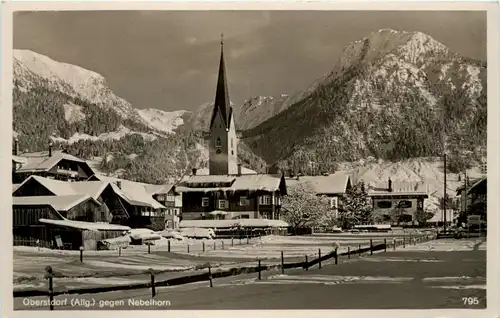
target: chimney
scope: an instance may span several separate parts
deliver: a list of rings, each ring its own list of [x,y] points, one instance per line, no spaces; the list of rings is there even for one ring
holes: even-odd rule
[[[194,168],[192,170],[192,175],[195,176],[197,172],[197,170],[198,169]]]
[[[13,151],[15,156],[19,155],[19,145],[17,136],[14,140],[14,147]]]
[[[392,190],[392,182],[390,178],[388,180],[388,190],[387,188],[388,192],[392,192],[393,188]]]
[[[240,162],[238,165],[237,175],[240,176],[242,175],[242,165]]]
[[[120,186],[122,186],[121,181],[116,181],[116,184],[119,189],[123,188]]]
[[[53,144],[52,140],[50,141],[49,142],[49,147],[48,156],[51,157],[52,157],[52,152]]]

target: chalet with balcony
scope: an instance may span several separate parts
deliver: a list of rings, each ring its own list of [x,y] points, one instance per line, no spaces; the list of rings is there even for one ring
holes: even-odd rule
[[[19,153],[16,139],[12,162],[12,179],[14,184],[18,184],[22,182],[32,175],[40,176],[58,180],[71,181],[84,181],[89,179],[95,173],[85,160],[78,158],[60,150],[53,150],[52,143],[49,143],[49,147],[48,151],[25,153]]]

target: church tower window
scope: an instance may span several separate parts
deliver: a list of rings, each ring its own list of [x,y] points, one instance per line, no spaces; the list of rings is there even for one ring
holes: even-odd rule
[[[216,141],[216,147],[219,148],[221,147],[221,139],[218,137]]]

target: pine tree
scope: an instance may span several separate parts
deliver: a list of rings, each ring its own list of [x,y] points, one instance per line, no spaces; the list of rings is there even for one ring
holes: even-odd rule
[[[339,224],[341,224],[342,228],[349,228],[356,224],[360,224],[372,222],[372,216],[373,208],[367,193],[363,182],[360,182],[352,187],[342,196],[339,211]]]

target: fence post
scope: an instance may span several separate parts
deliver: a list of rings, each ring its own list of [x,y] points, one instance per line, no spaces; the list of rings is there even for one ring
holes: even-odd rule
[[[216,242],[214,240],[214,246],[213,250],[216,250]]]
[[[393,250],[396,250],[396,238],[393,238]]]
[[[358,247],[359,248],[358,251],[359,256],[361,257],[361,253],[362,255],[361,250],[361,244],[359,244]]]
[[[249,244],[249,238],[248,233],[246,239],[247,237],[247,244]]]
[[[387,252],[387,239],[384,239],[384,252]]]
[[[46,266],[45,269],[46,272],[45,277],[49,282],[49,303],[51,312],[53,309],[54,311],[54,306],[53,302],[54,298],[53,291],[53,279],[54,275],[53,270],[51,266]]]
[[[190,251],[190,247],[188,243],[187,248],[187,252],[189,255]]]
[[[347,247],[348,251],[348,259],[350,259],[350,246]]]
[[[205,252],[205,243],[206,242],[202,241],[202,251]]]
[[[121,256],[121,247],[119,247],[119,256]]]
[[[222,239],[222,250],[224,250],[224,241]]]
[[[339,264],[338,263],[338,249],[336,246],[335,251],[335,265]]]
[[[405,248],[405,243],[406,245],[405,240],[405,236],[403,236],[403,248]]]
[[[171,242],[172,241],[168,240],[168,252],[172,251],[171,250]]]
[[[83,262],[83,255],[84,247],[82,246],[81,245],[79,249],[80,251],[80,262]]]
[[[151,250],[151,244],[149,241],[148,246],[148,254],[150,254]]]
[[[370,241],[370,255],[373,255],[373,242],[371,238]]]
[[[305,257],[305,270],[308,271],[308,258],[306,254]]]
[[[232,236],[231,241],[231,246],[234,247],[234,239]]]
[[[213,287],[212,276],[211,270],[211,266],[209,262],[208,267],[209,275],[210,287]]]
[[[283,275],[284,273],[284,254],[282,250],[281,252],[281,269]]]
[[[318,257],[319,255],[318,259],[319,263],[318,262],[319,268],[320,270],[321,268],[321,249],[319,249],[318,252]]]
[[[148,269],[148,270],[151,276],[151,283],[152,293],[152,297],[154,298],[156,294],[155,285],[154,270],[151,268]]]
[[[258,263],[258,280],[261,280],[261,261],[259,258]]]

